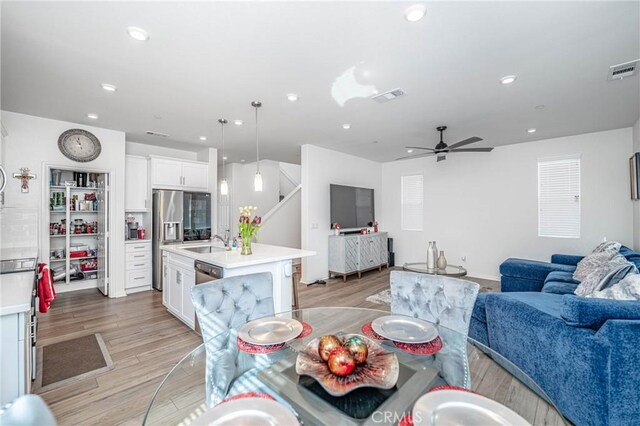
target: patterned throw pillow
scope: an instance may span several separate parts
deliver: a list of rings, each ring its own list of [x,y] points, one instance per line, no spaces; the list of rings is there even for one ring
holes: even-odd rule
[[[603,263],[601,263],[594,267],[588,275],[580,283],[574,292],[576,295],[585,296],[592,293],[598,289],[602,281],[609,273],[622,267],[630,265],[624,256],[617,254],[610,261]]]
[[[582,281],[588,277],[591,273],[609,263],[619,253],[612,251],[604,251],[590,254],[586,256],[579,262],[573,275],[573,279],[577,281]]]
[[[640,274],[631,274],[616,284],[602,291],[597,291],[590,295],[586,296],[587,297],[612,299],[617,300],[640,300]]]
[[[622,245],[618,242],[612,241],[605,241],[601,243],[591,252],[594,253],[599,253],[607,251],[619,252],[620,249]]]

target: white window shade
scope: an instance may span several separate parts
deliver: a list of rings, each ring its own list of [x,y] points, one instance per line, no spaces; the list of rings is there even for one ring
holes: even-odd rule
[[[423,220],[424,216],[423,205],[424,194],[423,189],[423,175],[407,175],[401,177],[401,222],[402,230],[419,231],[423,231]]]
[[[574,156],[552,159],[539,159],[538,164],[538,233],[540,237],[572,238],[579,238],[581,223],[581,202],[580,197],[581,193],[580,156]]]

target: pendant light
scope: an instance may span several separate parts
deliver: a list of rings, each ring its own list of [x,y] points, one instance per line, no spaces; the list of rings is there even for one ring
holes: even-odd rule
[[[256,156],[257,162],[256,160],[257,169],[254,180],[254,190],[257,192],[261,192],[263,189],[263,183],[259,168],[259,151],[258,128],[258,110],[262,105],[260,101],[254,101],[250,104],[255,108],[255,121],[256,125],[255,129],[256,137]]]
[[[220,192],[222,196],[228,195],[228,183],[226,179],[225,166],[225,144],[224,127],[229,121],[223,118],[217,120],[221,124],[222,142],[222,179],[220,185]]]

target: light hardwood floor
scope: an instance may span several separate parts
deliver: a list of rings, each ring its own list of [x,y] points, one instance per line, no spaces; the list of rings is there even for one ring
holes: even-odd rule
[[[161,293],[155,291],[140,293],[117,299],[107,299],[95,290],[61,294],[48,314],[40,315],[38,342],[40,346],[92,333],[101,333],[114,363],[113,370],[40,394],[50,406],[60,425],[95,424],[107,425],[140,424],[151,396],[164,377],[181,358],[201,343],[200,337],[165,310],[161,300]],[[509,375],[480,351],[471,351],[470,357],[475,377],[473,377],[474,388],[510,406],[531,411],[530,420],[535,424],[562,424],[547,404]],[[366,302],[365,298],[389,287],[389,271],[365,273],[361,279],[352,277],[344,284],[341,279],[330,279],[326,286],[299,286],[301,307],[336,306],[362,307],[388,310],[387,306]],[[480,280],[482,285],[491,286],[496,284]]]

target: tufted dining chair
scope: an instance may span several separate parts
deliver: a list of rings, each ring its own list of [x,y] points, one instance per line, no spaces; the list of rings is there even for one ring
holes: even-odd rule
[[[207,401],[210,407],[223,399],[235,378],[255,366],[255,358],[238,350],[236,341],[238,329],[247,322],[259,318],[274,315],[272,274],[267,272],[225,278],[194,286],[191,291],[191,297],[200,326],[206,353],[206,389]]]
[[[467,351],[467,336],[472,312],[479,289],[479,285],[473,282],[449,277],[401,271],[392,271],[390,280],[391,294],[391,313],[418,318],[439,325],[439,333],[443,343],[443,349],[435,355],[435,363],[442,373],[444,379],[450,384],[471,388]]]

